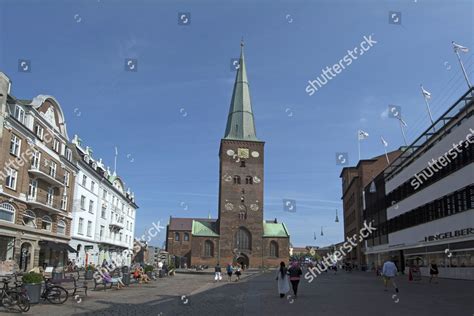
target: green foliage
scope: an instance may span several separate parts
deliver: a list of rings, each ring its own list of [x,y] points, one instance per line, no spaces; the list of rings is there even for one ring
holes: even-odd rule
[[[33,272],[30,272],[23,275],[22,278],[23,283],[28,284],[41,284],[43,280],[43,278],[42,274]]]
[[[144,270],[145,273],[150,272],[151,272],[155,269],[154,268],[152,265],[145,265]]]
[[[90,264],[86,266],[86,271],[93,271],[95,270],[95,266],[94,264]]]

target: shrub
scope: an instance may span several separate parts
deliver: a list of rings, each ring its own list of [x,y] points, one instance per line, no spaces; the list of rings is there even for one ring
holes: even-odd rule
[[[145,265],[144,270],[145,273],[150,272],[151,272],[155,269],[154,268],[152,265]]]
[[[94,264],[89,264],[88,266],[87,264],[86,271],[94,271],[95,269],[95,268]]]
[[[40,284],[43,280],[43,278],[42,274],[33,272],[29,272],[29,273],[24,274],[22,278],[23,283],[28,284]]]

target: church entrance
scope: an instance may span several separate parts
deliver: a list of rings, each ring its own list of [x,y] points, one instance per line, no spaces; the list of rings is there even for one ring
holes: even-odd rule
[[[240,254],[236,261],[240,265],[245,269],[248,269],[249,265],[249,260],[248,256],[244,254]]]

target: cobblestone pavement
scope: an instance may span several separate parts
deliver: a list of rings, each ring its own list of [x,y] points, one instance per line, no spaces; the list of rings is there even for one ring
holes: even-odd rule
[[[249,274],[239,282],[225,282],[213,283],[211,275],[185,275],[179,274],[173,277],[162,279],[147,285],[135,285],[125,290],[90,291],[90,295],[79,303],[71,300],[60,306],[54,306],[46,303],[32,307],[28,315],[150,315],[158,316],[177,315],[224,315],[228,316],[241,315],[308,315],[393,316],[425,316],[447,315],[452,316],[474,316],[474,281],[468,281],[440,279],[438,284],[429,284],[425,278],[420,282],[409,282],[406,276],[397,277],[400,293],[396,294],[392,289],[385,293],[381,279],[372,273],[356,272],[351,273],[339,272],[336,276],[332,273],[324,273],[310,284],[302,278],[297,300],[291,294],[279,299],[276,287],[275,272]]]

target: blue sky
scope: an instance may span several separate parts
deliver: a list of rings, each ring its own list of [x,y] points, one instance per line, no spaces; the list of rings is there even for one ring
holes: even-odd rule
[[[435,119],[467,90],[451,44],[452,40],[470,48],[471,52],[461,55],[473,81],[473,1],[440,1],[415,0],[383,1],[125,1],[114,0],[64,1],[46,1],[0,0],[0,67],[13,81],[13,94],[19,98],[31,98],[39,94],[50,94],[58,99],[65,113],[70,137],[76,134],[112,167],[115,145],[119,149],[118,172],[135,192],[138,204],[137,237],[153,222],[167,223],[170,215],[178,217],[217,217],[219,140],[223,137],[235,73],[230,70],[230,59],[238,57],[241,36],[245,39],[246,60],[258,137],[266,142],[265,181],[265,218],[277,218],[288,225],[293,245],[326,245],[343,240],[343,225],[334,221],[336,207],[342,220],[340,166],[336,165],[335,152],[348,152],[351,166],[357,162],[357,130],[362,129],[371,135],[361,145],[363,159],[383,154],[382,135],[388,142],[391,151],[403,144],[398,122],[386,117],[388,104],[401,105],[409,141],[413,141],[428,125],[429,121],[419,87],[421,82],[432,94],[432,111]],[[304,92],[309,80],[314,80],[326,66],[332,66],[363,40],[364,35],[371,35],[376,44],[312,96]],[[296,199],[296,213],[284,213],[282,199]],[[125,58],[138,59],[138,72],[124,71]],[[400,11],[402,25],[388,24],[388,11]],[[31,60],[31,73],[18,72],[18,59]],[[180,11],[192,14],[189,26],[177,25]],[[165,237],[162,233],[150,243],[160,246]],[[320,236],[320,226],[324,226],[324,236]]]

